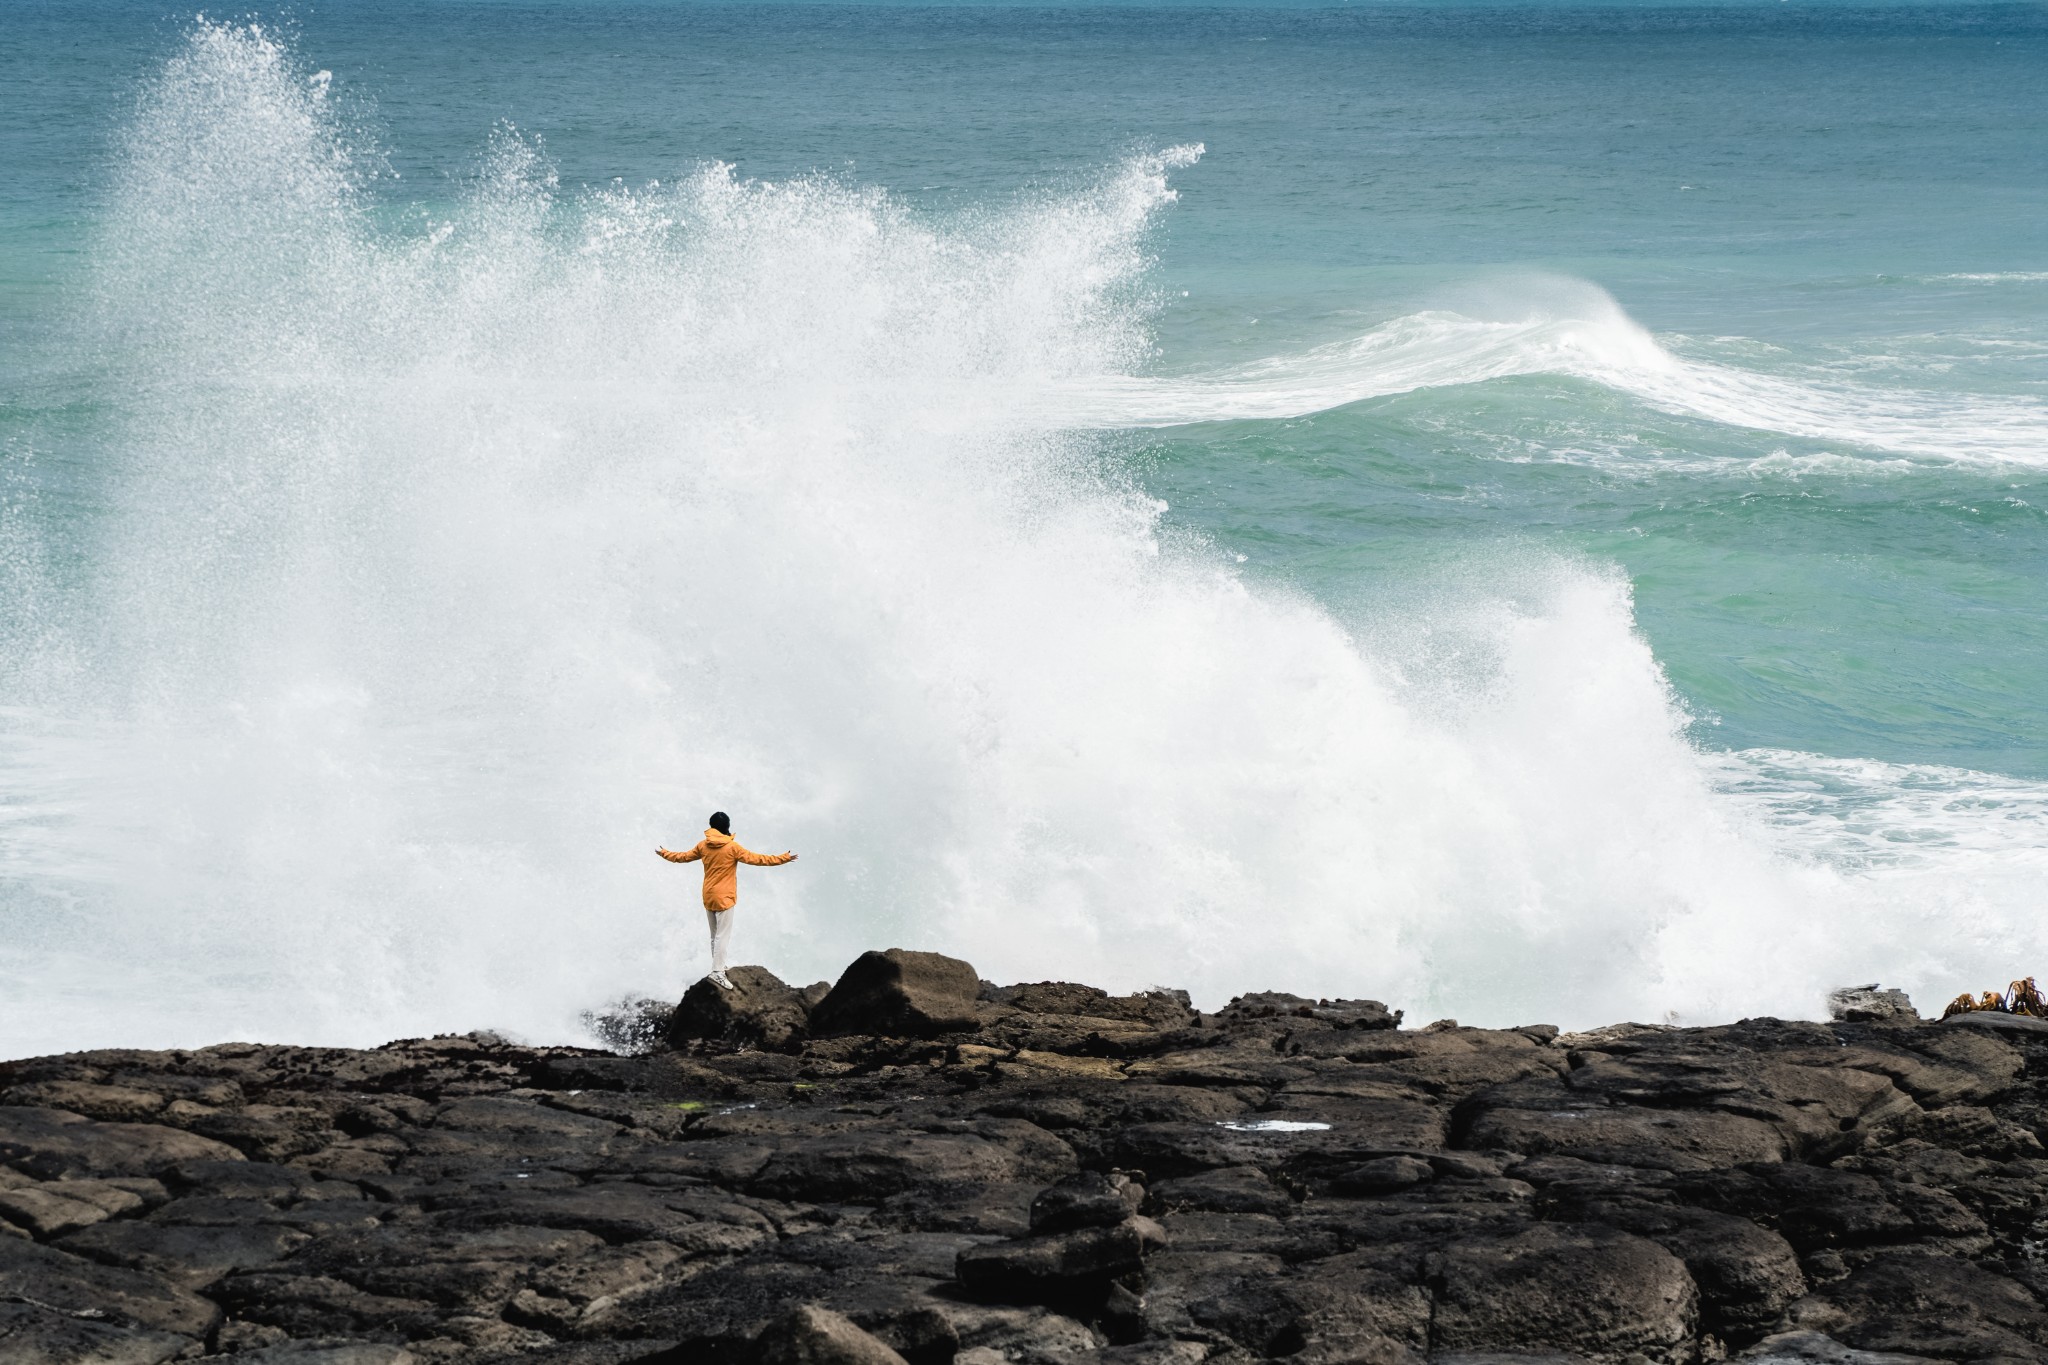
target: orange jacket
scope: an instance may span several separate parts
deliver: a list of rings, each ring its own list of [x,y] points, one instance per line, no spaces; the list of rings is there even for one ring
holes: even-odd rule
[[[736,865],[742,862],[757,866],[777,866],[791,861],[793,855],[761,855],[746,849],[729,835],[707,828],[701,842],[689,851],[656,850],[662,857],[672,862],[683,863],[701,860],[704,864],[703,903],[707,910],[730,910],[737,902]]]

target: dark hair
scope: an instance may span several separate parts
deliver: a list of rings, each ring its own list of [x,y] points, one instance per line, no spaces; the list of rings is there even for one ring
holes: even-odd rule
[[[709,826],[723,834],[730,835],[730,824],[728,814],[722,811],[714,811],[708,819]]]

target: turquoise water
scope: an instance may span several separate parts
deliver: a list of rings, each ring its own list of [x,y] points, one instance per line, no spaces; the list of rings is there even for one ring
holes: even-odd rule
[[[228,1032],[359,1040],[485,1023],[563,1037],[579,1007],[627,988],[669,993],[702,969],[687,889],[640,854],[725,805],[745,838],[808,856],[749,883],[738,951],[808,980],[883,938],[970,955],[987,975],[1362,994],[1475,1021],[1811,1013],[1826,986],[1878,977],[1939,998],[2044,967],[2048,758],[2041,599],[2048,553],[2048,15],[2031,5],[1242,8],[336,3],[219,25],[149,5],[27,2],[0,50],[0,575],[0,980],[21,997],[0,1047],[206,1041]]]

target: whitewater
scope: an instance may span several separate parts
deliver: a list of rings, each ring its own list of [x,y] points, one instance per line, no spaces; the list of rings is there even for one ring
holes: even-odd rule
[[[1494,307],[1507,317],[1477,317],[1442,309],[1395,318],[1363,335],[1294,355],[1274,356],[1223,371],[1175,378],[1112,374],[1053,396],[1047,413],[1057,424],[1142,427],[1234,420],[1283,420],[1383,396],[1523,375],[1561,375],[1596,383],[1669,413],[1908,457],[2033,467],[2048,463],[2048,403],[2032,399],[1896,391],[1819,377],[1803,382],[1676,355],[1633,320],[1601,289],[1583,281],[1536,278],[1507,289]]]
[[[736,953],[797,981],[829,976],[864,948],[904,945],[965,956],[990,978],[1184,986],[1208,1007],[1250,988],[1381,998],[1426,1018],[1495,1024],[1812,1015],[1845,982],[2001,984],[2011,964],[2041,961],[2048,784],[1967,769],[1761,748],[1711,749],[1638,626],[1629,578],[1595,557],[1507,544],[1416,600],[1335,604],[1180,520],[1134,456],[1134,431],[1206,423],[1283,422],[1373,398],[1540,375],[1590,384],[1646,409],[1815,440],[1874,478],[1896,462],[2038,466],[2048,417],[2040,401],[1751,372],[1642,327],[1592,283],[1541,278],[1483,309],[1419,308],[1338,342],[1175,375],[1159,364],[1157,235],[1199,146],[1139,151],[1084,180],[935,213],[842,175],[756,179],[715,161],[654,183],[567,187],[533,139],[503,125],[448,191],[393,199],[386,153],[322,72],[262,26],[199,22],[147,82],[119,138],[110,201],[69,326],[113,427],[74,521],[18,480],[0,518],[0,1052],[267,1038],[354,1044],[484,1026],[535,1039],[578,1038],[578,1012],[630,991],[673,996],[702,969],[693,884],[651,852],[691,840],[714,805],[754,847],[799,850],[801,864],[745,883]]]

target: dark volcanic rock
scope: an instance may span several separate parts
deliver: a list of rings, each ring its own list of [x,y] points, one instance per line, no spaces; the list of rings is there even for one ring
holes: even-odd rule
[[[301,1168],[261,1162],[204,1160],[183,1162],[162,1172],[166,1191],[177,1197],[207,1197],[280,1201],[316,1196],[321,1184],[313,1174]],[[351,1186],[344,1186],[350,1198],[361,1198],[360,1193]]]
[[[1952,1016],[1942,1021],[1943,1025],[1961,1029],[1981,1029],[1996,1032],[2020,1034],[2048,1034],[2048,1019],[1990,1011],[1979,1011]]]
[[[1413,1157],[1396,1155],[1374,1159],[1344,1171],[1336,1177],[1332,1185],[1339,1193],[1356,1194],[1379,1194],[1405,1189],[1433,1179],[1436,1171],[1430,1162]]]
[[[2048,1315],[2035,1295],[2009,1278],[1949,1257],[1894,1254],[1878,1257],[1844,1281],[1795,1306],[1791,1320],[1825,1331],[1851,1346],[1866,1350],[1900,1352],[1945,1359],[2038,1361],[2048,1356]]]
[[[0,1218],[42,1241],[144,1208],[147,1200],[142,1190],[156,1182],[131,1180],[119,1181],[81,1180],[25,1183],[13,1189],[0,1190]],[[159,1185],[155,1193],[160,1200],[163,1191]]]
[[[1003,1296],[1018,1296],[1029,1302],[1052,1286],[1084,1280],[1106,1280],[1140,1269],[1143,1256],[1168,1244],[1166,1231],[1151,1219],[1133,1215],[1112,1226],[1091,1226],[970,1248],[960,1253],[956,1265],[959,1280],[967,1289]]]
[[[70,1365],[74,1362],[90,1362],[94,1365],[161,1365],[195,1349],[194,1339],[173,1333],[138,1330],[34,1304],[0,1302],[0,1360],[13,1365]]]
[[[1234,998],[1217,1016],[1226,1025],[1245,1021],[1282,1018],[1315,1020],[1344,1029],[1392,1029],[1404,1018],[1400,1010],[1391,1011],[1381,1002],[1369,1000],[1313,1000],[1281,992],[1255,992]]]
[[[386,1343],[332,1340],[323,1339],[310,1342],[287,1342],[247,1352],[237,1352],[233,1358],[237,1365],[419,1365],[420,1357],[404,1347]]]
[[[1588,1161],[1674,1170],[1711,1170],[1748,1162],[1779,1162],[1791,1154],[1783,1134],[1766,1120],[1717,1108],[1693,1109],[1655,1107],[1576,1092],[1561,1080],[1531,1079],[1485,1090],[1460,1111],[1456,1145],[1578,1157]]]
[[[1700,1290],[1704,1328],[1723,1338],[1750,1338],[1769,1329],[1808,1288],[1796,1251],[1780,1234],[1747,1219],[1674,1203],[1658,1202],[1652,1190],[1620,1188],[1593,1180],[1571,1190],[1564,1181],[1545,1189],[1544,1203],[1561,1215],[1616,1228],[1654,1241],[1684,1262]]]
[[[796,1260],[749,1256],[637,1297],[609,1319],[620,1337],[666,1338],[676,1344],[667,1352],[649,1359],[662,1365],[739,1365],[752,1360],[760,1332],[795,1306],[810,1304],[841,1314],[913,1363],[950,1360],[961,1340],[947,1301],[934,1293],[940,1281],[881,1270],[826,1268]]]
[[[761,1333],[756,1343],[760,1365],[906,1365],[902,1356],[840,1314],[807,1304],[772,1322]]]
[[[210,1290],[227,1309],[242,1320],[279,1328],[295,1338],[349,1337],[362,1333],[390,1333],[401,1337],[429,1334],[438,1319],[435,1305],[420,1299],[388,1297],[364,1292],[343,1281],[328,1277],[261,1272],[228,1277]]]
[[[1692,1357],[1698,1293],[1682,1262],[1654,1243],[1606,1228],[1539,1225],[1500,1243],[1453,1246],[1441,1254],[1441,1296],[1431,1324],[1432,1345],[1438,1349],[1489,1350],[1545,1348],[1613,1358],[1639,1353],[1653,1361],[1682,1365]]]
[[[896,1037],[926,1037],[975,1029],[980,982],[971,964],[938,954],[891,948],[885,952],[867,952],[850,965],[811,1014],[811,1029],[820,1036],[863,1034]]]
[[[124,1326],[202,1339],[219,1321],[222,1313],[217,1305],[160,1277],[130,1269],[103,1265],[58,1249],[0,1237],[0,1300],[25,1303]]]
[[[803,1039],[809,1024],[810,1006],[803,995],[760,966],[737,966],[727,972],[734,989],[724,989],[705,977],[692,985],[670,1017],[667,1036],[671,1046],[681,1047],[696,1039],[782,1049]]]
[[[880,1199],[919,1188],[1054,1178],[1073,1168],[1072,1150],[1045,1133],[1032,1140],[1015,1131],[984,1130],[979,1132],[938,1133],[875,1131],[824,1135],[777,1150],[750,1184],[753,1191],[772,1197],[838,1202]]]
[[[637,1056],[514,1045],[488,1034],[409,1040],[367,1050],[233,1044],[191,1051],[112,1050],[0,1063],[0,1361],[155,1362],[203,1355],[352,1365],[756,1365],[769,1360],[1045,1365],[1480,1365],[1698,1365],[1719,1359],[2031,1365],[2048,1358],[2048,1275],[2038,1254],[2048,1203],[2048,1034],[2028,1023],[1924,1023],[1860,995],[1830,1024],[1760,1019],[1698,1030],[1629,1025],[1565,1036],[1545,1027],[1400,1029],[1380,1005],[1263,993],[1202,1016],[1173,991],[1119,996],[1072,982],[985,986],[964,962],[902,951],[864,956],[831,988],[794,989],[739,968],[740,992],[694,987],[674,1049]]]
[[[1232,1252],[1187,1255],[1169,1251],[1149,1261],[1144,1316],[1147,1332],[1235,1347],[1254,1354],[1305,1360],[1417,1361],[1428,1347],[1432,1299],[1409,1264],[1390,1265],[1384,1258],[1369,1254],[1331,1256],[1294,1272],[1272,1257]]]
[[[872,1221],[879,1227],[1008,1236],[1021,1235],[1029,1230],[1030,1206],[1039,1189],[1035,1182],[1010,1181],[987,1184],[966,1184],[929,1186],[885,1198],[877,1208]]]
[[[1151,1190],[1151,1203],[1161,1210],[1197,1210],[1224,1213],[1256,1213],[1282,1217],[1294,1212],[1294,1199],[1264,1172],[1251,1165],[1224,1168],[1160,1183]]]
[[[229,1272],[274,1264],[311,1239],[311,1234],[295,1228],[269,1223],[241,1223],[213,1226],[124,1221],[100,1224],[68,1236],[59,1243],[62,1249],[106,1264],[148,1271],[189,1289],[203,1289]]]
[[[73,1177],[153,1176],[184,1161],[240,1158],[235,1148],[178,1129],[152,1124],[94,1122],[63,1110],[0,1106],[0,1162],[42,1181]]]
[[[1139,1211],[1145,1199],[1145,1189],[1121,1172],[1107,1174],[1084,1171],[1040,1192],[1030,1204],[1030,1230],[1035,1233],[1052,1233],[1087,1227],[1115,1226]]]

